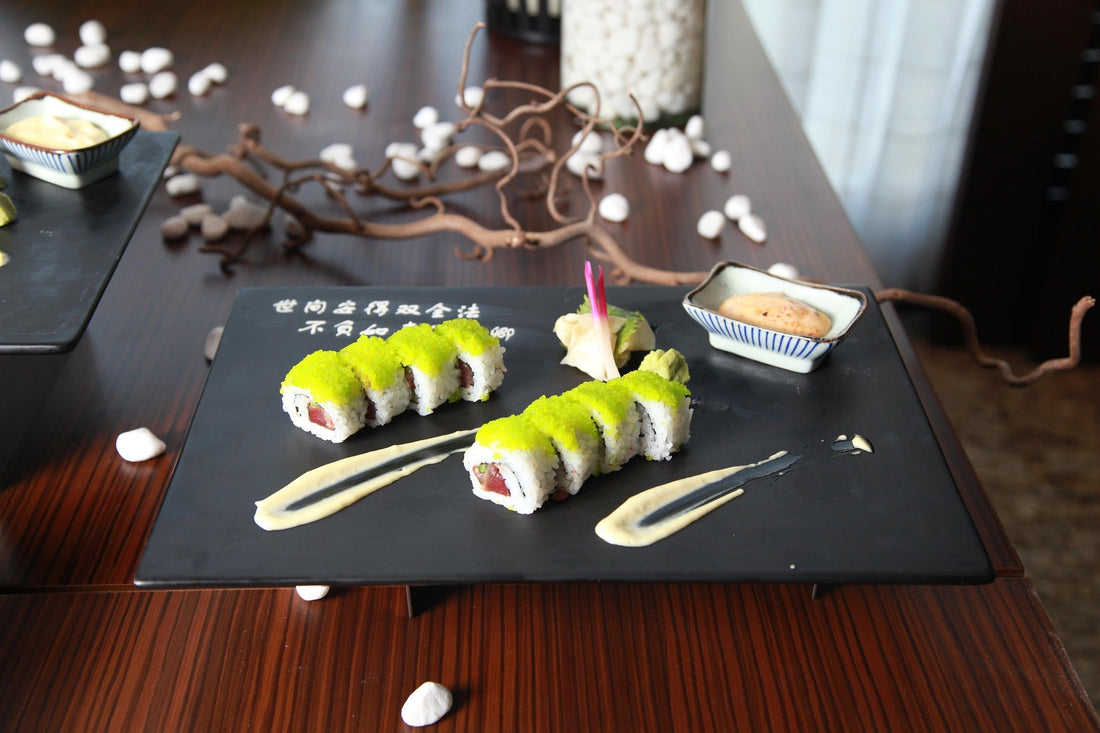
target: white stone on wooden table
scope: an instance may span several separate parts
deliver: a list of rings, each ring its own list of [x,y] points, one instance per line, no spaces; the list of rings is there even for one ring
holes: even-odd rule
[[[326,585],[298,585],[295,589],[299,597],[307,601],[313,601],[322,599],[328,594],[330,587]]]
[[[160,227],[162,236],[166,241],[173,241],[181,239],[187,235],[190,227],[186,219],[179,215],[175,215],[167,218],[162,222]]]
[[[0,61],[0,82],[9,83],[17,83],[21,81],[22,77],[22,68],[16,63],[9,59],[4,59]]]
[[[800,273],[794,265],[782,262],[776,262],[766,269],[768,273],[779,277],[793,280],[798,278]]]
[[[174,95],[178,87],[178,80],[176,75],[173,71],[164,70],[153,75],[148,82],[149,93],[155,99],[164,99]]]
[[[131,74],[137,73],[141,71],[141,54],[133,50],[123,50],[118,57],[118,63],[119,67],[124,73]]]
[[[429,681],[424,683],[411,693],[403,705],[401,712],[402,720],[408,725],[415,727],[421,727],[434,724],[443,718],[449,711],[453,703],[453,696],[449,689],[436,682]]]
[[[749,214],[740,218],[737,223],[739,228],[743,234],[751,240],[758,243],[764,242],[767,236],[765,224],[762,218],[754,214]]]
[[[53,28],[49,24],[42,22],[36,22],[26,26],[24,33],[24,39],[27,44],[34,47],[48,47],[53,45],[56,40],[56,34]]]
[[[203,218],[209,214],[213,213],[213,207],[207,203],[198,203],[183,207],[178,214],[192,227],[197,227],[201,225]]]
[[[751,201],[748,196],[741,194],[735,194],[727,199],[724,205],[723,210],[726,217],[733,221],[737,221],[751,213]]]
[[[119,434],[116,439],[116,449],[118,453],[124,460],[132,462],[139,462],[151,459],[162,454],[166,448],[166,444],[147,428],[142,427]]]
[[[166,48],[160,47],[151,47],[142,51],[140,55],[140,70],[147,74],[153,75],[168,69],[172,67],[174,63],[174,54]]]
[[[710,158],[710,164],[713,170],[720,173],[726,173],[730,171],[732,163],[729,151],[725,150],[718,150],[713,153]]]
[[[78,30],[78,35],[82,43],[88,45],[107,43],[107,32],[103,22],[93,19],[82,22]]]
[[[343,103],[349,108],[359,110],[364,108],[368,102],[369,94],[368,87],[363,84],[351,85],[343,91],[342,98]]]
[[[120,87],[119,96],[122,101],[128,104],[135,105],[144,105],[148,100],[150,95],[147,85],[141,81],[124,84]]]
[[[483,151],[478,147],[473,145],[468,145],[460,148],[455,152],[454,159],[456,164],[462,168],[476,168]]]
[[[700,216],[697,225],[697,233],[701,236],[708,239],[714,239],[719,236],[726,223],[726,219],[722,212],[714,210],[709,210]]]
[[[283,105],[284,111],[291,115],[300,116],[304,116],[308,114],[310,109],[311,103],[309,95],[305,91],[297,90],[291,93]]]
[[[99,43],[81,45],[74,52],[73,59],[77,65],[85,69],[98,68],[106,65],[111,59],[111,53],[110,48],[105,44]]]
[[[208,242],[214,242],[223,238],[227,233],[229,229],[228,224],[223,217],[212,213],[204,217],[200,225],[200,232],[204,240]]]
[[[625,221],[629,215],[629,203],[625,196],[619,193],[612,193],[603,197],[599,203],[598,210],[601,217],[608,221],[619,223]]]
[[[195,174],[183,173],[172,177],[166,180],[165,185],[166,190],[169,195],[174,197],[188,195],[201,191],[201,183],[199,179]]]
[[[271,101],[275,106],[282,107],[284,106],[290,97],[296,90],[292,85],[281,85],[272,91],[270,97]]]
[[[507,153],[497,150],[492,150],[486,152],[479,157],[477,165],[480,170],[487,172],[495,172],[507,169],[512,166],[512,159]]]

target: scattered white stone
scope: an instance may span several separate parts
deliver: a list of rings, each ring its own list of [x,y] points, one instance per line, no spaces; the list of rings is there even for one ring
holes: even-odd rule
[[[787,263],[777,262],[767,268],[767,272],[775,276],[793,280],[798,278],[800,273],[795,266]]]
[[[359,84],[348,87],[343,93],[342,98],[344,104],[351,109],[361,110],[366,106],[369,96],[369,91],[367,86],[363,84]]]
[[[116,439],[116,449],[118,453],[124,460],[132,462],[141,462],[161,455],[166,449],[166,444],[147,428],[142,427],[119,434]]]
[[[175,61],[173,53],[168,49],[161,47],[150,47],[141,52],[140,57],[140,70],[145,73],[151,75],[156,74],[172,67]]]
[[[408,181],[416,179],[420,172],[420,166],[415,162],[418,158],[418,149],[415,144],[404,142],[391,142],[386,146],[385,155],[390,161],[391,168],[395,176],[401,180]]]
[[[586,174],[590,180],[600,180],[602,177],[602,161],[599,156],[585,153],[578,151],[566,159],[566,167],[570,172],[579,177]]]
[[[308,114],[310,107],[310,97],[306,92],[298,90],[291,93],[282,108],[289,114],[297,116],[303,116]]]
[[[188,195],[199,192],[201,188],[201,183],[197,175],[186,173],[174,176],[168,179],[165,184],[166,190],[170,196],[174,197]]]
[[[243,195],[238,195],[231,198],[229,210],[222,217],[230,229],[239,230],[249,230],[265,225],[269,207],[260,204]]]
[[[213,361],[217,353],[224,330],[224,326],[218,326],[211,329],[207,334],[204,341],[203,352],[205,359],[209,362]]]
[[[227,222],[221,216],[212,213],[204,217],[200,225],[200,233],[204,240],[208,242],[213,242],[222,239],[227,233],[229,229]]]
[[[299,597],[307,601],[313,601],[322,599],[327,595],[330,589],[328,585],[299,585],[295,589]]]
[[[766,230],[764,222],[760,217],[754,214],[749,214],[738,219],[738,226],[742,233],[751,240],[758,243],[764,242],[766,238]]]
[[[20,66],[14,62],[8,59],[4,59],[0,61],[0,81],[7,83],[18,83],[22,78],[22,70]]]
[[[188,221],[181,216],[176,215],[169,217],[163,221],[160,228],[163,239],[167,241],[173,241],[181,239],[187,235],[190,227]]]
[[[118,63],[119,67],[124,73],[131,74],[137,73],[141,71],[141,53],[131,50],[123,50],[118,57]]]
[[[56,80],[63,83],[66,76],[75,71],[83,71],[72,60],[61,55],[52,66],[50,75]]]
[[[421,130],[425,129],[439,121],[439,114],[438,110],[431,106],[424,106],[419,109],[414,116],[412,122],[413,126]]]
[[[305,229],[298,218],[289,213],[284,213],[284,228],[288,237],[297,240],[303,239],[305,235]]]
[[[351,171],[357,170],[358,166],[355,160],[352,145],[345,143],[332,143],[321,150],[319,154],[319,159],[324,162],[332,164],[344,170]]]
[[[208,93],[212,85],[211,79],[201,71],[192,74],[188,79],[187,88],[189,93],[193,96],[203,96]]]
[[[480,156],[477,165],[480,170],[487,172],[494,172],[504,170],[512,166],[512,159],[507,153],[497,150],[493,150],[487,152]]]
[[[683,173],[691,167],[695,157],[691,145],[691,140],[681,133],[670,130],[664,151],[662,164],[667,170],[674,173]]]
[[[40,91],[39,88],[32,86],[19,86],[14,89],[12,95],[13,103],[18,103]]]
[[[730,171],[732,164],[730,152],[726,150],[718,150],[711,155],[710,164],[713,170],[720,173],[726,173]]]
[[[39,76],[52,77],[56,68],[67,60],[62,54],[55,53],[37,55],[32,58],[32,67]]]
[[[74,69],[67,72],[61,81],[64,91],[69,94],[82,94],[91,90],[94,86],[94,78],[88,73],[80,69]]]
[[[95,43],[80,46],[75,50],[73,59],[78,66],[85,69],[98,68],[104,66],[110,62],[111,58],[111,52],[109,47],[102,43]]]
[[[402,719],[408,726],[421,727],[434,724],[443,718],[449,711],[453,703],[453,696],[449,689],[438,683],[429,681],[424,683],[411,694],[402,706],[401,715]]]
[[[149,91],[147,85],[142,82],[125,83],[120,89],[120,99],[124,102],[134,105],[143,105],[148,101],[149,95]]]
[[[274,89],[270,96],[271,101],[275,106],[284,107],[291,95],[295,93],[296,91],[295,87],[288,85],[284,85]]]
[[[702,140],[705,135],[705,123],[703,118],[699,115],[694,115],[686,122],[684,129],[684,133],[690,138],[694,140]]]
[[[706,159],[710,157],[712,150],[711,145],[706,141],[701,139],[689,138],[690,146],[695,157],[703,159]]]
[[[224,65],[218,62],[213,62],[204,67],[200,72],[210,80],[214,84],[224,84],[228,78],[228,70]]]
[[[697,224],[697,231],[700,236],[709,239],[714,239],[718,238],[726,223],[726,219],[722,212],[714,210],[709,210],[700,217]]]
[[[155,99],[165,99],[175,94],[178,87],[178,80],[176,74],[171,71],[162,71],[153,75],[148,84],[149,93]]]
[[[602,137],[596,131],[589,131],[586,133],[583,131],[579,131],[573,135],[571,142],[573,146],[577,146],[579,142],[578,152],[597,154],[603,152],[604,143]]]
[[[166,166],[162,175],[162,178],[166,180],[176,176],[182,171],[176,166],[170,164]]]
[[[79,37],[82,43],[89,45],[106,43],[107,37],[107,32],[103,23],[97,20],[92,19],[84,22],[80,25],[78,32]]]
[[[187,222],[190,227],[196,227],[200,226],[203,219],[209,214],[213,213],[213,207],[207,203],[199,203],[183,207],[178,214]]]
[[[464,89],[461,94],[456,94],[455,99],[456,106],[463,108],[474,108],[482,103],[484,96],[484,90],[478,86],[469,86]]]
[[[421,134],[421,139],[425,147],[429,149],[438,151],[449,145],[456,131],[456,127],[455,123],[447,121],[437,121],[422,129]]]
[[[645,149],[643,157],[649,163],[655,165],[663,165],[664,155],[668,140],[668,130],[664,128],[660,128],[654,132],[650,140]]]
[[[476,146],[470,145],[459,148],[455,153],[454,158],[457,165],[462,168],[473,168],[477,166],[482,153],[481,149]]]
[[[751,213],[751,202],[748,196],[741,194],[735,194],[725,201],[723,210],[726,217],[732,221],[737,221]]]
[[[626,220],[629,215],[629,202],[622,194],[616,193],[612,193],[603,197],[598,206],[598,212],[603,219],[613,222],[621,222]]]
[[[40,22],[36,22],[27,26],[24,31],[24,39],[27,44],[34,47],[47,47],[51,46],[55,43],[56,37],[55,31],[50,25]]]

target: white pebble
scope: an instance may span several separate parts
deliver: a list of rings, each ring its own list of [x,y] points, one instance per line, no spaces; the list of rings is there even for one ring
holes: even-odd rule
[[[31,86],[19,86],[14,89],[12,93],[13,103],[18,103],[40,91],[39,88]]]
[[[217,353],[224,330],[224,326],[218,326],[211,329],[207,334],[204,341],[203,352],[205,359],[209,362],[213,361]]]
[[[50,25],[40,22],[36,22],[27,26],[24,31],[24,39],[28,45],[36,47],[45,47],[52,46],[57,38],[54,30]]]
[[[483,152],[476,146],[468,145],[460,148],[455,153],[454,158],[457,165],[462,168],[472,168],[476,167]]]
[[[37,74],[41,76],[53,76],[56,68],[61,64],[65,63],[66,59],[63,55],[55,53],[37,55],[32,58],[32,67]]]
[[[72,60],[60,55],[53,65],[50,73],[53,78],[58,81],[63,82],[66,76],[73,72],[82,70]]]
[[[203,96],[207,94],[211,87],[212,83],[209,77],[200,71],[193,74],[188,78],[187,89],[192,96]]]
[[[294,94],[296,90],[292,85],[283,85],[272,91],[270,99],[275,106],[283,107],[292,94]]]
[[[14,62],[8,59],[4,59],[0,61],[0,81],[7,83],[18,83],[22,78],[22,70],[20,66]]]
[[[174,197],[188,195],[198,192],[201,188],[201,184],[199,179],[195,174],[185,173],[169,178],[165,183],[166,190],[169,195]]]
[[[215,214],[209,214],[203,218],[200,227],[200,232],[204,240],[208,242],[218,241],[226,235],[229,228],[227,223],[222,217]]]
[[[764,222],[760,217],[754,214],[749,214],[738,219],[738,226],[742,233],[751,240],[758,243],[764,242],[766,238],[766,230]]]
[[[395,158],[391,160],[391,168],[395,176],[401,180],[406,181],[415,180],[419,175],[421,169],[417,163],[404,158]],[[416,157],[415,151],[412,157]]]
[[[732,163],[730,153],[726,150],[718,150],[713,153],[710,159],[710,164],[713,170],[720,173],[726,173],[730,171]]]
[[[507,153],[497,150],[493,150],[487,152],[480,156],[477,165],[480,171],[493,172],[504,170],[512,166],[512,159]]]
[[[321,150],[319,154],[319,159],[324,162],[332,164],[344,170],[352,171],[356,170],[358,166],[354,158],[353,150],[351,145],[346,143],[332,143]]]
[[[295,589],[299,597],[307,601],[313,601],[322,599],[327,595],[330,589],[328,585],[299,585]]]
[[[664,155],[668,140],[668,129],[661,128],[655,131],[644,151],[644,159],[649,163],[655,165],[663,165]]]
[[[706,159],[710,157],[712,150],[711,145],[706,141],[701,139],[689,138],[690,146],[695,157],[703,159]]]
[[[287,236],[293,239],[303,239],[306,234],[305,228],[297,217],[289,213],[284,213],[284,228]]]
[[[80,26],[78,32],[79,37],[82,43],[89,45],[106,43],[107,37],[107,32],[105,27],[102,22],[93,19],[83,22]]]
[[[419,129],[423,130],[436,123],[439,119],[439,112],[434,107],[428,106],[424,106],[419,109],[414,116],[412,122],[413,126]]]
[[[352,109],[363,109],[367,104],[369,93],[367,86],[362,84],[350,86],[344,91],[342,96],[343,102],[346,106]]]
[[[484,92],[482,88],[478,86],[470,86],[465,88],[461,94],[456,94],[455,99],[456,106],[464,108],[474,108],[482,103],[484,96]]]
[[[241,194],[232,198],[228,211],[223,214],[223,218],[230,229],[241,230],[250,230],[265,224],[267,219],[268,207],[251,200]]]
[[[142,427],[119,434],[116,439],[116,449],[119,455],[126,461],[137,462],[148,460],[163,454],[166,448],[166,444],[147,428]]]
[[[228,78],[228,70],[224,65],[218,62],[213,62],[204,67],[200,72],[210,80],[214,84],[224,84]]]
[[[411,159],[416,157],[417,147],[414,143],[402,142],[395,141],[390,143],[386,146],[384,154],[387,159],[400,158],[407,158]]]
[[[574,147],[579,144],[578,152],[597,154],[603,152],[603,140],[598,132],[592,131],[585,132],[579,130],[572,138],[571,143]]]
[[[666,170],[675,173],[682,173],[690,168],[694,160],[694,153],[692,149],[690,140],[683,134],[670,133],[664,150],[663,163]]]
[[[94,78],[88,73],[79,69],[73,69],[66,73],[62,79],[62,83],[64,91],[69,94],[82,94],[91,90],[94,86]]]
[[[725,201],[723,210],[726,217],[732,221],[737,221],[751,213],[751,202],[748,196],[741,194],[735,194]]]
[[[173,241],[181,239],[186,236],[189,230],[189,225],[186,219],[181,216],[176,215],[169,217],[162,222],[161,227],[161,233],[164,240],[169,241]]]
[[[141,71],[141,53],[131,50],[123,50],[118,57],[118,63],[119,67],[124,73],[131,74],[137,73]]]
[[[702,140],[705,134],[705,124],[703,118],[699,115],[692,115],[685,125],[684,130],[685,135],[690,138],[696,140]]]
[[[297,116],[303,116],[308,114],[310,107],[310,97],[306,92],[298,90],[290,94],[282,108],[289,114]]]
[[[146,103],[149,97],[149,91],[147,85],[141,82],[125,83],[120,89],[120,99],[128,104],[137,105],[141,105]]]
[[[438,121],[421,130],[421,139],[425,147],[434,150],[440,150],[449,145],[456,131],[456,126],[453,122],[445,121]]]
[[[111,53],[110,49],[107,45],[100,43],[82,45],[75,50],[73,58],[77,65],[85,69],[98,68],[106,65],[111,60]]]
[[[600,202],[598,208],[598,212],[603,219],[613,222],[621,222],[626,220],[629,215],[629,202],[622,194],[616,193],[612,193],[605,196]]]
[[[697,224],[697,231],[700,236],[709,239],[714,239],[718,238],[726,222],[723,213],[715,210],[709,210],[700,217]]]
[[[566,159],[566,169],[575,175],[581,177],[586,174],[590,180],[600,180],[602,177],[602,160],[599,156],[585,153],[578,151]]]
[[[183,207],[178,214],[192,227],[199,227],[206,215],[213,213],[213,209],[211,205],[206,203],[199,203]]]
[[[174,72],[170,71],[161,71],[152,76],[148,83],[149,94],[155,99],[164,99],[175,94],[178,87],[178,80]]]
[[[174,62],[174,56],[170,50],[162,47],[150,47],[141,52],[140,57],[140,67],[141,71],[147,74],[156,74],[173,66]]]
[[[790,264],[781,262],[776,262],[767,269],[767,273],[780,277],[793,280],[798,278],[800,273],[796,267]]]
[[[429,681],[424,683],[411,694],[402,706],[401,715],[403,721],[409,726],[420,727],[434,724],[443,718],[449,711],[453,703],[452,693],[444,686],[438,683]]]

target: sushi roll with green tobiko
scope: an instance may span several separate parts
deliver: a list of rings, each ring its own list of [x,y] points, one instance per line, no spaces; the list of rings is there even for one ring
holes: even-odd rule
[[[641,419],[637,405],[630,391],[613,379],[609,382],[587,381],[563,394],[587,409],[598,430],[602,443],[603,451],[598,473],[607,473],[618,470],[632,458],[640,453]]]
[[[411,397],[410,389],[405,379],[404,367],[391,345],[380,337],[363,335],[359,339],[340,350],[339,354],[355,374],[363,388],[366,398],[365,424],[372,427],[384,425],[408,408]]]
[[[585,481],[598,471],[602,454],[602,444],[600,436],[587,408],[580,403],[566,396],[542,396],[533,402],[521,414],[549,437],[560,459],[555,479],[555,489],[575,496]]]
[[[457,365],[459,370],[460,398],[466,401],[475,402],[487,400],[492,392],[499,387],[503,380],[505,371],[503,360],[504,349],[497,338],[491,335],[487,329],[475,320],[462,318],[442,322],[435,326],[435,332],[451,341],[457,349]]]
[[[450,401],[460,399],[460,374],[456,363],[458,350],[452,341],[439,334],[428,324],[418,324],[404,327],[390,335],[387,341],[403,364],[406,381],[410,389],[410,399],[409,406],[421,415],[431,414],[438,407]]]
[[[282,407],[296,426],[320,438],[337,443],[342,442],[364,426],[366,411],[366,397],[360,382],[353,371],[335,351],[320,350],[307,355],[288,372],[281,385]]]
[[[530,421],[520,414],[489,421],[477,431],[474,444],[464,452],[463,463],[470,477],[474,495],[523,514],[530,514],[537,510],[553,492],[559,459],[550,438]]]
[[[688,387],[680,382],[666,379],[651,371],[637,370],[613,381],[623,387],[633,396],[640,420],[640,444],[639,453],[651,460],[668,460],[690,436],[691,407]]]

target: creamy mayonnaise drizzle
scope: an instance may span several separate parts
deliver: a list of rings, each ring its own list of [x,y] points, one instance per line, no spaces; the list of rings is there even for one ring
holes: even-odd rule
[[[743,485],[753,479],[783,471],[799,460],[800,456],[788,456],[787,451],[781,451],[758,463],[719,469],[673,481],[642,492],[630,498],[596,525],[595,532],[602,539],[611,544],[628,547],[647,546],[674,534],[712,511],[744,493]],[[709,488],[721,481],[740,473],[733,483]]]
[[[265,530],[286,529],[319,520],[343,509],[362,498],[426,466],[439,463],[453,453],[461,451],[471,444],[477,429],[471,429],[381,449],[333,462],[309,471],[268,497],[256,503],[255,523]]]

